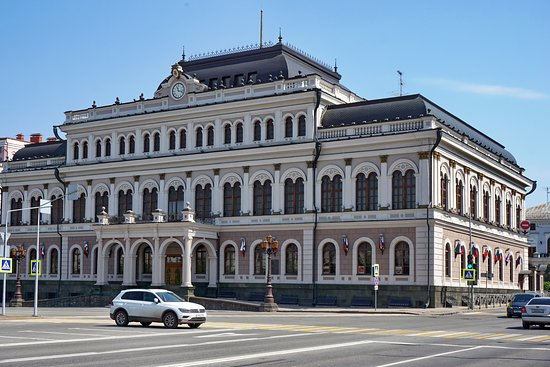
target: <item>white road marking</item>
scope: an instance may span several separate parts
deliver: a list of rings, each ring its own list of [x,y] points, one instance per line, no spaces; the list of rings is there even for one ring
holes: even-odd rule
[[[375,366],[378,367],[386,367],[413,362],[428,359],[434,358],[451,354],[453,354],[465,352],[473,350],[480,348],[479,346],[473,346],[475,347],[471,347],[447,352],[439,353],[431,355],[414,358],[386,364]]]
[[[222,333],[208,335],[204,335],[196,336],[196,338],[206,338],[225,337],[242,336],[246,336],[257,335],[255,334],[245,334],[230,332],[226,332]]]

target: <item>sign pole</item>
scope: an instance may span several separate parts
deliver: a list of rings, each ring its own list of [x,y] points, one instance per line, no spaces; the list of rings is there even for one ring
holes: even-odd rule
[[[4,245],[4,250],[2,256],[4,257],[8,257],[9,253],[8,248],[8,241],[9,237],[8,232],[8,218],[10,211],[9,209],[7,212],[6,210],[5,226],[5,230],[3,239]],[[3,282],[2,303],[2,315],[5,316],[6,314],[6,298],[7,278],[7,274],[3,272]]]
[[[35,258],[36,262],[35,275],[35,286],[34,307],[33,316],[36,317],[38,316],[38,280],[40,271],[39,270],[40,264],[39,259],[39,255],[40,247],[39,249],[40,229],[40,225],[41,213],[40,208],[38,211],[37,230],[36,254]]]

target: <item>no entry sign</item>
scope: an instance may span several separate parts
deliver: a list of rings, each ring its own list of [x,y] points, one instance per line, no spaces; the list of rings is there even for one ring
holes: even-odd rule
[[[520,223],[520,228],[525,231],[530,229],[530,225],[529,221],[525,220]]]

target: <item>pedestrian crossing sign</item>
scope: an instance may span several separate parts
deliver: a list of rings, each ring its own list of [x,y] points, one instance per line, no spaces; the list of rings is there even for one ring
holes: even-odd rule
[[[41,267],[40,260],[31,260],[31,270],[30,275],[33,276],[41,276]]]
[[[10,258],[0,258],[0,273],[11,273],[12,271],[12,259]]]

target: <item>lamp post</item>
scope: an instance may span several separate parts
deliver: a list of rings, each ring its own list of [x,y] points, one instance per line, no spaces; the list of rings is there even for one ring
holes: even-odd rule
[[[277,240],[273,240],[273,236],[268,235],[265,240],[260,243],[262,250],[266,253],[267,257],[267,274],[266,291],[264,299],[264,303],[262,305],[262,311],[272,312],[273,311],[277,311],[278,307],[274,300],[272,291],[271,260],[271,255],[275,256],[278,250],[279,244]]]
[[[16,263],[16,285],[14,297],[12,301],[12,306],[17,307],[22,307],[23,301],[21,289],[20,274],[20,262],[26,255],[26,250],[24,249],[22,244],[19,244],[17,248],[11,248],[11,257],[15,259]]]

